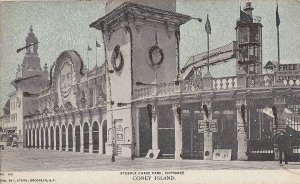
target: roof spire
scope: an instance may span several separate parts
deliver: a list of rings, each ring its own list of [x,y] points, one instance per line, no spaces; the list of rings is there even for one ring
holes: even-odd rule
[[[30,32],[33,32],[33,26],[31,24],[30,28]]]

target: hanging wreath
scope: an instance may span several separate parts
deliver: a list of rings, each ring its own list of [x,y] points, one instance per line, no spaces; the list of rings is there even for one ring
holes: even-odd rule
[[[150,60],[152,66],[155,67],[159,66],[163,61],[164,59],[164,54],[162,50],[163,49],[161,49],[156,45],[152,47],[151,47],[149,51],[148,52],[148,56]],[[156,57],[154,57],[155,55],[158,56],[155,54],[159,54],[160,58],[157,60],[156,61]]]
[[[115,71],[119,71],[123,68],[124,64],[124,60],[123,55],[120,49],[120,46],[118,45],[114,48],[112,56],[111,63]],[[117,59],[119,59],[119,61],[117,64]]]

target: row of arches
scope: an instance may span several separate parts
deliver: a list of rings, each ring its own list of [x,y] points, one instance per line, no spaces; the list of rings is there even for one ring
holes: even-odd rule
[[[40,127],[28,129],[25,130],[25,143],[26,147],[31,148],[36,148],[67,151],[79,152],[106,153],[105,144],[107,141],[107,124],[105,120],[101,128],[96,120],[90,127],[86,121],[83,126],[77,125],[74,126],[70,124],[66,126],[62,125],[60,128],[58,125],[49,127]]]

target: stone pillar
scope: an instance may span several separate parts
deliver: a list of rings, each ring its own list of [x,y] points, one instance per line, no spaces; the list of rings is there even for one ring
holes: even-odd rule
[[[275,97],[274,106],[272,106],[276,108],[277,119],[273,118],[273,127],[275,134],[275,139],[276,141],[276,137],[280,132],[281,131],[285,131],[286,127],[286,122],[283,115],[284,109],[286,105],[285,98],[280,96],[277,97]],[[275,142],[274,151],[274,158],[277,162],[279,159],[279,151],[277,142]]]
[[[182,110],[180,106],[180,104],[173,104],[172,108],[174,117],[175,136],[175,159],[177,160],[181,160],[182,148],[182,118],[181,113],[182,115]]]
[[[38,132],[36,128],[35,129],[35,139],[34,143],[36,150],[38,146],[37,144],[37,141],[38,137],[37,136],[37,132]]]
[[[53,140],[54,144],[54,150],[56,150],[56,126],[54,124],[54,142]]]
[[[81,127],[80,125],[80,152],[84,153],[82,152],[84,152],[84,141],[83,126],[84,125],[83,123]]]
[[[211,130],[210,129],[210,124],[212,121],[212,113],[213,115],[211,108],[211,102],[204,102],[202,103],[202,107],[203,117],[205,122],[204,129],[204,160],[212,160],[213,154],[213,134]],[[205,112],[203,107],[206,105],[207,111],[208,112]]]
[[[39,138],[38,144],[38,148],[42,148],[41,145],[42,145],[41,142],[41,136],[42,138],[41,131],[41,127],[39,127],[39,136],[38,140]]]
[[[103,145],[104,147],[103,142],[103,131],[102,133],[103,129],[103,123],[104,122],[100,123],[102,121],[99,121],[99,154],[104,154],[103,151]]]
[[[152,129],[152,149],[154,150],[158,150],[158,109],[157,109],[158,107],[156,103],[155,102],[153,106],[152,104],[152,121],[151,119],[152,127],[151,125]]]
[[[43,135],[44,139],[43,141],[44,147],[43,149],[46,149],[46,127],[44,127]]]
[[[59,139],[59,151],[62,151],[62,127],[60,127],[59,130],[59,136],[60,134]]]
[[[93,153],[93,145],[92,132],[93,134],[92,129],[92,125],[90,125],[89,128],[89,153]]]
[[[135,110],[135,119],[134,126],[135,142],[134,140],[135,144],[135,157],[140,157],[140,146],[139,135],[139,131],[140,115],[140,109],[136,107]]]
[[[31,130],[31,145],[32,149],[34,145],[33,136],[34,138],[33,131],[33,127]]]
[[[247,149],[247,138],[248,140],[247,131],[245,125],[248,123],[243,121],[247,121],[247,101],[245,100],[237,100],[236,104],[237,112],[237,137],[238,145],[237,160],[248,160]],[[242,112],[242,107],[244,104],[244,112]],[[242,114],[242,113],[244,113],[244,119]]]
[[[72,142],[73,140],[73,152],[76,152],[76,138],[75,129],[76,131],[75,127],[76,129],[75,123],[73,127],[72,126],[73,129],[72,134],[73,132],[72,140],[73,138]]]
[[[28,127],[27,132],[27,146],[28,148],[31,142],[29,135],[30,129]]]
[[[51,150],[51,127],[49,123],[48,130],[48,149]]]
[[[65,138],[66,144],[66,149],[65,147],[66,150],[64,151],[69,151],[69,138],[68,140],[69,136],[68,127],[69,129],[68,124],[69,123],[65,123],[67,124],[66,129],[66,133],[65,131],[66,135],[65,133],[66,137],[66,140]]]

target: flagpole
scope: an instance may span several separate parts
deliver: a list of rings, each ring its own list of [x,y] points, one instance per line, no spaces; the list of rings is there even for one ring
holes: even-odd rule
[[[277,27],[277,42],[278,56],[278,66],[280,63],[280,48],[279,35],[279,24]],[[277,69],[278,69],[278,68],[277,67]]]
[[[207,50],[208,48],[207,55],[207,68],[209,74],[209,33],[207,33]]]
[[[96,67],[97,65],[97,37],[96,39]]]

